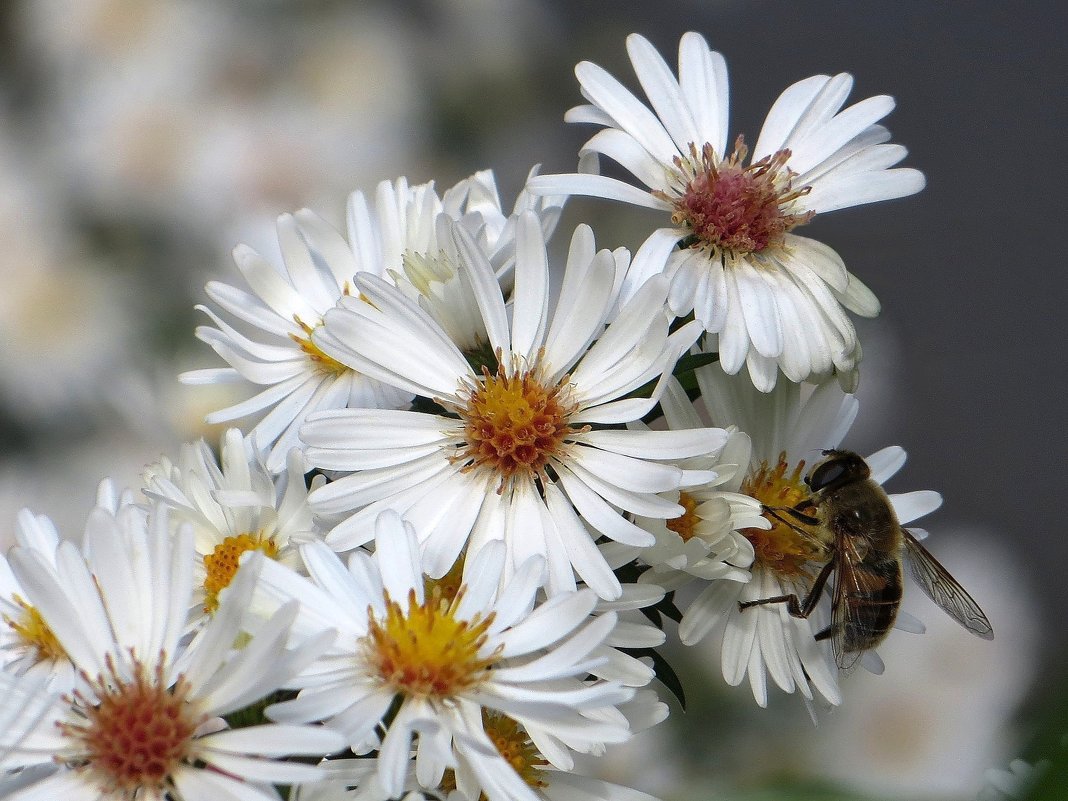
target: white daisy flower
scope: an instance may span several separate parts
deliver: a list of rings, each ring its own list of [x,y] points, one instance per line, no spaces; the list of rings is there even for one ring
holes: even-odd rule
[[[36,608],[27,599],[27,594],[4,556],[0,556],[0,664],[5,672],[16,674],[32,674],[45,676],[51,687],[59,691],[69,690],[75,685],[76,669],[61,644]],[[18,513],[15,530],[15,542],[20,548],[36,551],[42,559],[54,565],[60,540],[57,529],[50,519],[23,509]]]
[[[738,531],[752,546],[751,562],[739,561],[736,566],[751,571],[750,581],[714,581],[689,605],[679,626],[680,637],[685,644],[696,644],[714,629],[722,631],[722,673],[729,684],[736,685],[748,677],[756,701],[766,706],[768,677],[785,692],[797,691],[810,700],[814,689],[832,704],[840,703],[837,668],[828,648],[813,637],[829,623],[828,610],[822,604],[809,619],[790,616],[784,604],[768,604],[740,611],[739,603],[791,594],[806,596],[817,571],[829,558],[818,543],[771,515],[767,520]],[[697,371],[702,398],[713,421],[749,432],[752,444],[748,458],[737,454],[743,469],[721,487],[724,493],[743,493],[770,507],[790,508],[811,496],[805,481],[806,463],[812,455],[839,445],[857,415],[858,401],[831,381],[811,390],[793,384],[779,385],[771,394],[761,394],[749,383],[710,366]],[[942,498],[937,492],[920,491],[888,496],[902,525],[939,508]],[[867,457],[872,479],[881,484],[899,470],[905,460],[905,452],[895,445]],[[862,663],[877,673],[882,666],[873,650],[863,656]],[[898,627],[909,627],[910,618],[901,615]]]
[[[639,579],[673,591],[695,580],[721,580],[749,581],[750,573],[738,565],[748,565],[753,559],[753,545],[737,531],[742,528],[771,526],[762,515],[759,502],[743,493],[724,491],[722,487],[748,468],[751,444],[748,435],[729,425],[727,443],[715,457],[699,457],[682,462],[685,467],[709,471],[715,478],[704,484],[688,487],[670,495],[685,511],[681,516],[667,520],[637,518],[636,522],[652,534],[656,540],[651,546],[628,553],[650,567]],[[696,410],[679,383],[672,379],[660,401],[668,428],[676,431],[698,429],[703,424]]]
[[[324,355],[313,343],[309,335],[321,324],[324,313],[351,290],[351,277],[360,269],[381,272],[381,265],[360,263],[344,237],[311,211],[303,210],[278,217],[278,235],[285,265],[284,274],[247,246],[239,245],[232,254],[252,293],[215,281],[207,283],[206,293],[218,306],[258,332],[251,339],[205,306],[197,307],[211,318],[214,326],[198,326],[196,336],[209,345],[231,366],[188,371],[179,376],[184,383],[199,384],[246,381],[265,388],[245,401],[209,414],[206,419],[212,425],[266,412],[249,433],[265,454],[268,467],[273,471],[283,470],[288,451],[300,445],[296,432],[310,411],[351,405],[397,407],[406,405],[411,398],[353,371]],[[407,186],[399,181],[395,193],[407,195]],[[371,236],[380,230],[371,226]]]
[[[283,274],[247,246],[237,246],[233,259],[254,294],[214,281],[206,286],[207,295],[226,312],[260,332],[256,339],[244,335],[206,307],[199,307],[216,326],[199,326],[196,336],[211,346],[231,367],[188,371],[180,377],[186,384],[244,380],[266,388],[247,400],[207,416],[208,423],[225,422],[266,411],[250,433],[266,455],[266,464],[274,472],[283,471],[289,449],[300,445],[296,432],[310,411],[347,407],[398,408],[407,406],[411,395],[367,377],[322,353],[310,335],[321,326],[324,313],[353,291],[352,276],[361,271],[381,276],[400,274],[404,269],[416,276],[438,257],[435,219],[440,215],[463,221],[482,241],[504,274],[510,265],[513,223],[502,211],[492,173],[483,170],[439,196],[431,183],[410,187],[404,178],[379,183],[372,206],[360,190],[353,193],[348,200],[347,221],[349,242],[318,216],[306,209],[278,218],[278,235],[286,269]],[[532,209],[541,215],[547,231],[552,230],[559,215],[559,200],[521,194],[516,210]]]
[[[582,61],[575,70],[589,104],[569,110],[566,120],[605,126],[583,148],[582,155],[603,154],[624,166],[645,188],[597,174],[550,175],[531,179],[530,191],[601,196],[671,213],[672,226],[656,230],[644,244],[647,271],[631,270],[622,292],[625,299],[657,271],[673,279],[667,305],[679,317],[690,312],[718,337],[719,362],[731,375],[747,364],[754,383],[764,392],[774,386],[779,368],[793,382],[837,372],[852,376],[861,356],[855,330],[844,309],[865,317],[878,314],[879,302],[828,246],[791,232],[816,215],[842,208],[909,195],[924,188],[923,174],[911,168],[888,169],[906,157],[905,147],[888,143],[889,132],[877,123],[895,107],[892,97],[871,97],[840,112],[854,81],[848,74],[812,76],[789,87],[771,108],[751,154],[740,135],[728,153],[728,87],[725,61],[693,31],[680,39],[678,79],[646,38],[634,34],[627,38],[628,55],[652,110],[598,65]]]
[[[219,611],[191,641],[182,636],[191,599],[194,555],[191,533],[186,528],[171,538],[165,513],[157,508],[148,520],[137,508],[125,507],[114,517],[101,508],[91,512],[86,529],[84,558],[70,542],[60,543],[54,564],[33,549],[13,548],[10,560],[30,599],[85,679],[72,694],[52,696],[48,710],[28,732],[0,732],[0,749],[12,749],[0,766],[11,771],[52,764],[57,768],[5,797],[19,801],[124,799],[131,801],[242,799],[278,799],[270,784],[311,780],[322,775],[315,766],[274,760],[288,754],[320,756],[344,748],[343,739],[323,727],[265,725],[230,731],[220,717],[261,700],[299,671],[328,644],[329,634],[286,649],[296,605],[278,611],[239,652],[232,651],[257,576],[251,571],[241,574],[224,598]]]
[[[310,501],[316,513],[342,519],[325,538],[337,551],[357,546],[370,539],[371,522],[383,508],[395,509],[411,521],[419,532],[429,574],[438,577],[450,568],[464,547],[474,554],[489,541],[503,539],[509,554],[506,576],[533,553],[547,559],[549,592],[575,589],[575,572],[604,599],[619,596],[620,584],[594,545],[596,535],[636,545],[648,544],[652,537],[629,521],[621,511],[668,519],[682,511],[656,494],[702,478],[676,467],[671,460],[717,451],[726,437],[719,429],[700,429],[686,433],[592,429],[597,424],[623,424],[640,418],[656,404],[656,390],[651,398],[627,397],[645,384],[659,380],[698,335],[700,326],[692,322],[672,334],[662,309],[667,285],[663,279],[650,281],[607,329],[606,318],[616,299],[617,278],[626,265],[625,253],[596,252],[591,229],[580,225],[573,238],[558,302],[550,312],[547,257],[539,219],[529,212],[518,217],[515,297],[509,306],[486,255],[459,225],[454,227],[461,279],[473,297],[489,340],[480,358],[490,355],[490,365],[476,368],[481,354],[466,355],[424,310],[378,278],[360,275],[356,284],[371,303],[346,303],[327,315],[326,329],[314,339],[325,352],[367,374],[439,404],[445,413],[351,409],[316,413],[302,429],[308,462],[325,470],[354,471],[311,493]]]
[[[612,682],[583,680],[599,660],[590,657],[616,625],[613,613],[590,618],[597,596],[587,590],[557,595],[535,608],[534,602],[544,568],[540,557],[527,558],[502,589],[500,579],[506,556],[504,544],[492,542],[472,557],[465,581],[452,595],[447,585],[428,580],[420,566],[419,546],[413,528],[389,510],[377,518],[374,556],[359,550],[350,555],[347,570],[335,553],[318,541],[301,547],[311,580],[253,552],[247,559],[262,564],[257,606],[268,608],[297,599],[301,607],[293,631],[312,638],[332,629],[339,633],[332,647],[291,684],[302,688],[297,698],[268,707],[268,718],[288,723],[322,721],[342,733],[355,754],[378,748],[378,780],[388,798],[403,792],[413,741],[416,736],[416,771],[421,786],[436,787],[455,760],[452,749],[492,754],[492,745],[483,715],[507,715],[525,730],[549,761],[566,771],[572,766],[571,752],[589,752],[630,737],[625,717],[614,708],[634,693]],[[508,784],[516,772],[498,753],[488,774]],[[485,787],[490,799],[512,798]]]
[[[205,440],[183,445],[177,465],[165,457],[158,463],[147,467],[143,476],[145,494],[160,501],[171,509],[170,518],[175,525],[192,524],[197,558],[194,569],[194,603],[206,613],[214,613],[219,603],[219,595],[237,573],[241,553],[254,549],[293,567],[302,565],[295,546],[318,536],[307,501],[308,491],[304,476],[302,457],[296,448],[289,453],[286,472],[276,477],[267,469],[249,441],[243,438],[239,429],[229,429],[223,436],[220,449],[221,467]]]
[[[44,675],[50,688],[59,692],[69,691],[75,686],[76,669],[63,647],[38,610],[27,601],[27,595],[9,564],[6,556],[0,556],[0,668],[9,673]],[[44,515],[36,515],[24,508],[17,515],[14,533],[15,545],[26,550],[33,550],[46,562],[55,566],[60,535],[53,521]],[[128,490],[119,490],[111,479],[103,479],[98,486],[96,506],[114,516],[123,508],[132,507],[134,494]],[[131,508],[128,514],[144,514],[136,508]]]

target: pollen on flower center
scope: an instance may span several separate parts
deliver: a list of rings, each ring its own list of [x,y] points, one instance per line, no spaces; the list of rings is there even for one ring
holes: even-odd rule
[[[205,719],[188,700],[190,685],[181,677],[172,687],[165,686],[162,662],[152,672],[140,663],[136,664],[133,679],[119,676],[109,660],[110,675],[92,682],[95,703],[78,692],[74,697],[85,709],[75,722],[59,724],[61,731],[79,744],[75,751],[77,762],[92,773],[106,796],[127,799],[147,797],[147,790],[159,795],[179,764],[190,756],[194,732]]]
[[[545,787],[547,783],[541,777],[540,768],[548,764],[528,735],[515,720],[503,714],[482,709],[483,725],[486,733],[500,754],[529,787]]]
[[[501,477],[499,492],[518,475],[544,476],[544,469],[552,456],[560,453],[567,437],[575,431],[567,422],[577,407],[567,399],[568,384],[566,378],[555,386],[547,387],[540,381],[536,371],[507,375],[502,367],[494,374],[484,367],[482,381],[469,390],[466,405],[458,410],[463,421],[466,445],[457,456],[457,460],[470,461],[470,467],[485,467],[495,470]]]
[[[772,570],[782,577],[794,577],[805,575],[808,564],[823,557],[823,547],[817,538],[806,534],[801,523],[791,520],[789,525],[779,518],[791,519],[781,512],[777,518],[765,511],[764,516],[773,526],[769,529],[747,528],[740,531],[754,547],[755,555],[754,562]],[[766,461],[748,475],[742,485],[741,491],[761,502],[764,506],[779,509],[793,508],[810,497],[810,493],[802,478],[806,462],[801,460],[791,469],[784,451],[774,466],[769,466]]]
[[[666,521],[666,527],[680,536],[685,541],[689,540],[696,534],[696,527],[700,521],[700,517],[695,513],[699,502],[694,497],[685,491],[681,491],[678,502],[685,510],[683,515]]]
[[[304,332],[304,336],[291,334],[290,338],[301,348],[318,372],[329,375],[341,375],[351,369],[324,353],[313,341],[312,334],[319,326],[314,327],[306,323],[297,317],[293,319]]]
[[[691,143],[689,159],[676,158],[680,182],[684,184],[679,197],[670,197],[661,191],[655,194],[675,206],[672,217],[674,224],[687,226],[696,240],[693,246],[708,248],[714,256],[737,257],[781,245],[787,231],[810,220],[814,212],[792,213],[791,208],[795,200],[810,192],[810,186],[794,189],[792,185],[794,174],[786,165],[792,152],[781,150],[747,166],[742,165],[748,153],[743,137],[738,136],[733,154],[722,160],[709,143],[700,151]]]
[[[368,635],[364,639],[364,654],[371,674],[397,693],[406,696],[436,699],[449,698],[480,683],[500,656],[496,653],[484,654],[483,648],[488,638],[487,632],[494,615],[466,620],[459,619],[454,615],[463,590],[451,603],[435,591],[419,604],[413,589],[407,600],[407,610],[387,596],[385,617],[380,620],[371,613]]]
[[[24,601],[20,596],[14,595],[11,600],[21,609],[17,617],[4,616],[5,621],[14,631],[24,645],[35,650],[37,662],[66,658],[66,652],[38,610]]]
[[[212,614],[219,606],[218,596],[221,591],[230,584],[238,569],[241,555],[247,551],[258,550],[273,559],[277,556],[278,547],[272,538],[250,533],[244,533],[235,536],[227,537],[208,554],[203,557],[206,574],[204,582],[205,596],[204,611]]]

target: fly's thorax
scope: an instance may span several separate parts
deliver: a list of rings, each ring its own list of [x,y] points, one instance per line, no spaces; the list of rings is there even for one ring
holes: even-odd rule
[[[817,504],[822,528],[834,538],[853,538],[864,541],[863,549],[894,554],[894,558],[898,558],[902,547],[902,536],[899,523],[889,498],[876,482],[869,479],[846,484],[828,492],[821,493]]]

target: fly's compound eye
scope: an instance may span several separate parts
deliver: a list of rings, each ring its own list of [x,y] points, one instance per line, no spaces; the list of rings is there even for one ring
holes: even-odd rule
[[[847,472],[846,465],[840,460],[829,460],[817,466],[805,479],[811,490],[818,492],[837,482],[845,476]]]
[[[846,485],[854,481],[862,481],[870,477],[870,469],[862,457],[850,451],[830,451],[828,458],[814,466],[805,480],[812,491],[817,492]]]

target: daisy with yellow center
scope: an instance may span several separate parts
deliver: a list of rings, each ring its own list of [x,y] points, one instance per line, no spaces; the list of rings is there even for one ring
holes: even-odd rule
[[[484,710],[482,714],[485,739],[479,748],[465,742],[465,747],[457,750],[457,769],[447,771],[438,788],[424,787],[412,782],[411,787],[436,796],[435,790],[449,792],[457,789],[463,799],[496,798],[518,801],[574,801],[596,799],[607,801],[655,801],[652,797],[636,790],[584,775],[573,765],[563,768],[547,759],[540,744],[551,744],[556,733],[530,730],[508,715]],[[632,733],[637,733],[664,720],[669,711],[650,689],[638,692],[633,699],[619,706],[619,711],[627,720]],[[505,773],[493,769],[498,755],[506,760],[512,769]],[[585,768],[593,768],[593,762],[588,760]]]
[[[340,302],[362,303],[352,286],[353,275],[362,272],[392,278],[419,294],[401,273],[408,264],[415,282],[430,290],[417,268],[440,254],[439,220],[462,220],[487,248],[496,267],[506,273],[514,255],[514,214],[530,209],[551,232],[559,215],[560,199],[521,194],[511,216],[502,208],[492,171],[481,171],[439,195],[432,183],[411,186],[404,177],[379,183],[370,198],[362,191],[353,192],[348,201],[346,237],[308,209],[278,217],[278,242],[285,266],[280,271],[249,247],[240,244],[233,253],[235,263],[251,292],[213,280],[206,285],[207,297],[227,315],[256,330],[248,336],[207,306],[197,307],[210,318],[211,325],[199,326],[195,334],[229,365],[185,372],[180,379],[187,384],[207,384],[243,380],[258,390],[250,398],[208,415],[208,423],[223,423],[259,414],[249,433],[272,473],[284,472],[289,451],[300,444],[297,431],[311,412],[349,407],[406,408],[412,395],[381,383],[321,350],[314,339],[326,313]],[[446,313],[451,285],[438,292],[439,284],[430,293]],[[462,311],[451,318],[461,323],[471,317]]]
[[[296,567],[300,564],[295,544],[317,536],[307,502],[307,486],[304,479],[302,462],[298,452],[291,452],[285,472],[273,476],[257,455],[250,442],[236,429],[230,429],[222,436],[219,461],[204,441],[185,445],[176,464],[165,458],[145,470],[145,493],[168,506],[173,525],[192,524],[199,559],[195,569],[197,607],[210,616],[218,610],[220,593],[227,587],[237,572],[242,554],[252,549]]]
[[[297,611],[293,604],[266,618],[240,650],[233,651],[257,577],[253,569],[241,571],[221,598],[218,611],[195,638],[186,638],[195,560],[192,536],[188,527],[169,537],[165,510],[157,506],[149,514],[129,505],[113,515],[102,508],[94,510],[86,527],[86,557],[65,542],[53,563],[23,546],[12,549],[11,564],[29,598],[82,677],[74,691],[50,695],[46,708],[32,710],[0,734],[0,751],[10,750],[4,766],[13,769],[53,764],[56,770],[25,773],[33,778],[6,798],[17,799],[68,798],[77,799],[113,798],[122,801],[206,801],[224,796],[269,801],[278,797],[266,782],[289,783],[318,779],[323,773],[312,765],[273,759],[288,754],[321,756],[344,748],[343,738],[321,727],[272,724],[232,731],[219,724],[220,717],[260,701],[285,683],[328,644],[330,637],[299,638],[290,631]]]
[[[747,677],[758,704],[767,704],[768,679],[787,693],[797,691],[809,700],[817,693],[831,703],[840,703],[836,667],[828,647],[813,638],[828,622],[828,603],[807,619],[791,617],[783,604],[739,609],[739,603],[792,593],[805,597],[817,573],[830,557],[825,536],[816,528],[794,520],[783,511],[804,505],[812,494],[805,480],[811,455],[840,444],[858,412],[858,402],[832,382],[817,386],[779,385],[770,395],[759,392],[743,377],[729,376],[713,364],[696,372],[706,413],[715,422],[747,431],[735,433],[721,455],[717,470],[727,477],[714,485],[694,490],[705,500],[695,511],[713,517],[720,541],[737,545],[725,563],[737,571],[731,576],[709,575],[708,585],[686,608],[678,630],[684,643],[693,645],[716,631],[722,635],[721,667],[728,684],[737,685]],[[661,556],[646,576],[664,586],[679,586],[699,574],[700,561],[677,560],[673,566]],[[921,492],[890,497],[904,519],[911,520],[936,508],[941,499],[936,493]],[[868,458],[880,483],[902,465],[904,452],[891,447]],[[675,395],[676,407],[689,406],[690,424],[700,419],[684,396]],[[675,411],[676,419],[687,419],[684,413]]]
[[[439,406],[440,412],[347,409],[313,414],[301,432],[310,464],[342,475],[309,495],[312,510],[334,524],[325,541],[339,552],[366,543],[374,518],[385,508],[401,513],[416,526],[427,571],[434,578],[447,572],[463,549],[473,555],[489,542],[503,539],[508,545],[507,579],[528,556],[539,555],[547,562],[549,594],[574,590],[579,579],[605,599],[619,597],[620,583],[593,542],[600,537],[635,546],[651,543],[651,536],[629,520],[628,513],[669,520],[682,512],[676,503],[659,495],[709,478],[706,474],[680,469],[677,460],[716,452],[726,439],[723,430],[704,428],[681,434],[626,428],[655,407],[664,378],[701,330],[695,322],[671,332],[663,308],[667,284],[662,277],[649,281],[614,319],[620,279],[629,262],[625,252],[596,251],[591,230],[581,225],[573,236],[558,301],[550,306],[548,257],[539,219],[529,212],[517,218],[514,292],[507,301],[487,252],[459,225],[452,227],[458,270],[486,334],[485,349],[495,364],[471,363],[459,343],[420,305],[374,276],[359,275],[355,282],[372,304],[345,304],[327,314],[325,328],[313,337],[323,352],[382,381]],[[629,397],[646,384],[653,388],[651,397]]]
[[[779,370],[791,381],[812,380],[838,372],[846,386],[853,384],[861,349],[846,310],[868,318],[879,312],[879,303],[830,248],[792,232],[817,215],[837,209],[914,194],[924,187],[924,175],[912,168],[891,168],[907,155],[903,146],[888,144],[889,132],[877,123],[895,107],[892,97],[876,96],[842,109],[853,83],[850,75],[816,75],[786,88],[770,110],[750,157],[742,135],[728,151],[728,86],[725,60],[692,31],[681,37],[677,76],[645,37],[629,35],[627,51],[649,107],[598,65],[582,61],[575,70],[588,104],[571,109],[566,120],[604,126],[581,150],[582,163],[595,172],[534,177],[528,186],[535,193],[590,195],[629,203],[670,213],[671,226],[655,230],[640,250],[647,256],[625,279],[622,298],[630,297],[652,274],[665,273],[672,283],[667,305],[677,317],[692,312],[708,332],[717,334],[720,364],[731,375],[746,366],[754,383],[764,392],[774,387]],[[596,174],[597,157],[604,155],[628,170],[644,187]]]
[[[626,555],[651,568],[640,576],[639,582],[674,591],[696,580],[748,581],[751,575],[746,568],[753,559],[753,548],[749,540],[738,533],[738,529],[749,527],[763,528],[769,524],[761,515],[759,503],[745,493],[727,491],[724,487],[738,475],[741,462],[748,463],[750,444],[749,436],[733,427],[727,427],[727,442],[716,456],[694,458],[681,463],[688,469],[705,471],[711,478],[702,484],[685,488],[678,493],[678,502],[684,511],[682,515],[665,521],[639,517],[635,521],[652,534],[655,541],[650,547],[630,551]],[[703,422],[679,382],[671,379],[660,402],[668,429],[681,432],[701,427]]]
[[[277,222],[278,242],[284,265],[280,271],[249,247],[241,244],[233,250],[233,260],[251,292],[213,280],[206,285],[207,296],[225,313],[253,331],[251,335],[237,328],[208,306],[197,306],[212,322],[197,328],[196,337],[212,348],[228,366],[187,371],[179,377],[184,383],[197,384],[243,381],[256,390],[249,398],[207,415],[207,423],[224,423],[252,416],[260,417],[248,433],[272,474],[285,471],[289,450],[300,445],[296,433],[310,411],[356,405],[396,408],[408,405],[409,397],[381,385],[323,354],[312,341],[312,331],[321,326],[324,313],[351,291],[351,277],[359,270],[383,270],[383,264],[365,260],[363,250],[374,246],[373,242],[351,243],[317,214],[305,209],[279,216]],[[358,228],[360,238],[368,240],[380,236],[363,202]],[[410,191],[403,179],[390,189],[404,196]]]
[[[46,676],[50,686],[60,692],[72,689],[76,680],[76,671],[61,643],[41,612],[29,599],[26,591],[9,564],[7,557],[0,555],[0,666],[6,672],[19,674],[28,673]],[[21,549],[34,551],[39,558],[50,564],[55,564],[60,543],[59,533],[50,519],[23,508],[16,517],[15,540]]]
[[[494,729],[484,722],[506,714],[522,731],[549,731],[565,745],[587,749],[628,738],[626,727],[610,723],[610,711],[634,692],[615,683],[585,678],[603,661],[592,655],[616,625],[614,613],[591,617],[597,597],[588,590],[559,594],[537,606],[534,596],[543,580],[544,562],[538,555],[526,559],[503,585],[500,580],[507,553],[503,542],[494,541],[466,560],[467,576],[455,594],[428,578],[420,566],[419,545],[414,529],[389,510],[375,520],[375,554],[357,550],[349,557],[347,568],[327,546],[315,542],[301,547],[311,578],[305,578],[257,553],[245,558],[262,571],[255,605],[266,610],[295,598],[301,605],[296,627],[305,634],[337,630],[335,643],[293,683],[302,689],[296,698],[269,707],[270,719],[290,723],[321,721],[341,733],[356,754],[379,750],[377,779],[387,797],[398,797],[406,785],[413,742],[421,786],[437,787],[459,753],[492,740]],[[488,771],[498,777],[514,775],[517,753],[492,759]]]

